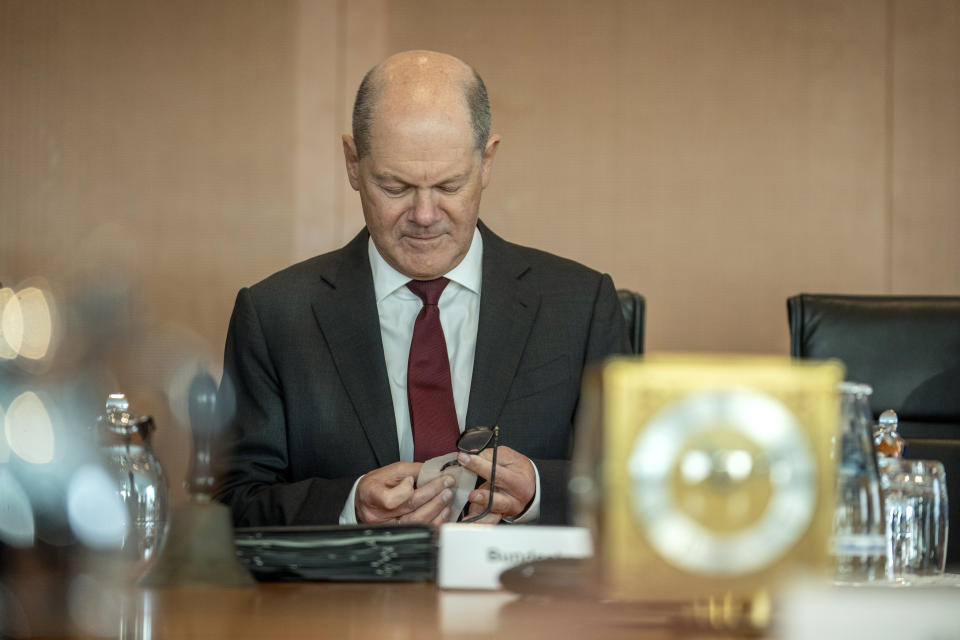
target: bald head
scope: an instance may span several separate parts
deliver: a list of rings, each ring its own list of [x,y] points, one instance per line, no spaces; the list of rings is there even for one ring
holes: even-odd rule
[[[381,116],[430,115],[447,118],[468,117],[473,134],[475,148],[482,152],[490,135],[491,116],[488,96],[483,81],[474,69],[459,59],[449,55],[430,51],[409,51],[393,55],[369,71],[365,76],[357,93],[353,111],[353,136],[358,157],[362,158],[370,152],[376,122]]]

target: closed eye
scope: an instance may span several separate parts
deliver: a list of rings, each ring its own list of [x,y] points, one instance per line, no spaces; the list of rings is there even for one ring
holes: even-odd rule
[[[444,193],[452,194],[457,192],[461,189],[461,185],[439,185],[437,188]]]
[[[386,186],[380,185],[380,188],[387,194],[391,196],[399,196],[403,194],[408,191],[409,187],[405,186]]]

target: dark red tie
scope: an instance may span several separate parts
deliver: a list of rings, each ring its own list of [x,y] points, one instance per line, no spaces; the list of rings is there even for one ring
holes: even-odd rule
[[[439,314],[438,301],[442,292],[449,281],[445,277],[432,280],[408,282],[407,287],[423,300],[424,306],[416,317],[408,362],[407,384],[409,408],[414,441],[414,461],[421,462],[437,456],[455,451],[459,430],[453,396],[449,361]]]

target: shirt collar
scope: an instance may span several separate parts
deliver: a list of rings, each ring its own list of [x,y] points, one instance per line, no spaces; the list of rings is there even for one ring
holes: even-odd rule
[[[467,253],[458,265],[444,275],[450,280],[479,295],[481,290],[483,241],[479,229],[475,228],[470,247]],[[406,285],[412,279],[396,270],[384,260],[370,236],[368,240],[368,256],[372,272],[376,300],[378,304],[385,298]]]

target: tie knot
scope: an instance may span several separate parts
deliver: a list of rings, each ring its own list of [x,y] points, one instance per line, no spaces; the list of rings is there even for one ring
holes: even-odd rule
[[[425,305],[437,305],[440,296],[449,281],[446,277],[442,277],[436,279],[423,281],[413,280],[407,283],[407,287],[421,299]]]

